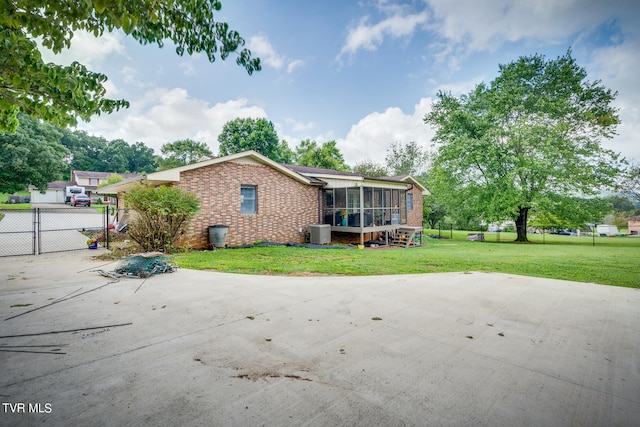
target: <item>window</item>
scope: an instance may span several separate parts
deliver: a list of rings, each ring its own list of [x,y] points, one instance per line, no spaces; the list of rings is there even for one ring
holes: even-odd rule
[[[407,210],[409,211],[413,210],[413,194],[409,193],[407,193]]]
[[[256,186],[242,185],[241,188],[241,214],[257,214],[257,207]]]

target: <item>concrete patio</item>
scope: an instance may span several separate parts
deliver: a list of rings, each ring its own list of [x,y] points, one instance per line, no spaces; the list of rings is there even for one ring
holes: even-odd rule
[[[640,417],[640,294],[639,290],[482,272],[374,277],[298,277],[252,276],[183,270],[146,279],[123,279],[115,283],[90,269],[112,270],[114,265],[91,259],[98,251],[89,250],[46,255],[0,258],[0,382],[3,405],[0,425],[229,425],[233,426],[332,425],[480,425],[503,426],[637,425]]]

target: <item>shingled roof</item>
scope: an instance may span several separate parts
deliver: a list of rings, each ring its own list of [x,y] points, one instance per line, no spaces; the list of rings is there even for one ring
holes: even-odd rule
[[[114,174],[114,172],[101,172],[87,171],[73,170],[72,173],[74,175],[78,178],[95,179],[105,179]],[[140,176],[140,174],[122,173],[116,173],[126,179],[134,178]]]

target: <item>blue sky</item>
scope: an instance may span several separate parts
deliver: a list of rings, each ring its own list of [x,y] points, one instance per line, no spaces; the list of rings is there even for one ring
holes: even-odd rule
[[[217,137],[225,123],[237,117],[264,117],[274,123],[280,139],[285,139],[293,149],[303,139],[312,139],[320,143],[335,139],[350,166],[367,159],[382,163],[390,143],[415,141],[427,147],[434,131],[422,122],[439,89],[458,95],[469,92],[476,84],[496,78],[499,65],[536,52],[553,59],[571,49],[579,64],[587,69],[589,80],[602,80],[604,85],[620,93],[616,101],[622,121],[616,137],[603,145],[630,158],[640,160],[640,86],[637,79],[640,68],[640,3],[635,0],[594,1],[588,0],[426,0],[404,1],[382,0],[341,1],[247,0],[241,1],[222,0],[223,7],[217,17],[241,33],[255,56],[261,57],[263,69],[251,76],[235,63],[235,56],[209,63],[204,55],[178,56],[169,42],[161,50],[153,45],[142,46],[118,32],[98,38],[79,33],[73,38],[71,50],[55,56],[45,53],[45,59],[61,63],[77,60],[108,76],[108,96],[130,100],[131,108],[79,124],[79,128],[108,139],[122,138],[130,143],[141,141],[159,151],[160,145],[186,137],[207,143],[216,155],[218,151]]]

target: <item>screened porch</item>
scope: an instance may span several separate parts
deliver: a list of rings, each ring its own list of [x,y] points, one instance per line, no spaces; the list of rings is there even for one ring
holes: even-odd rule
[[[358,233],[361,237],[361,243],[364,243],[364,233],[393,232],[401,228],[406,228],[407,220],[407,204],[412,202],[406,189],[394,188],[387,188],[360,186],[361,187],[329,188],[323,189],[322,198],[322,213],[323,223],[331,226],[331,231],[350,233]]]

